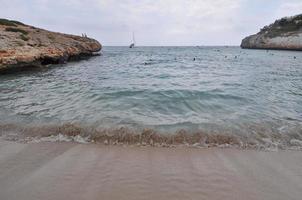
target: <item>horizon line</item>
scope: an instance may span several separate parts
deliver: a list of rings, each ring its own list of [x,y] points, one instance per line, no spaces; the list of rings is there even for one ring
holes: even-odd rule
[[[240,47],[240,45],[137,45],[134,47]],[[101,45],[104,47],[129,47],[129,45]]]

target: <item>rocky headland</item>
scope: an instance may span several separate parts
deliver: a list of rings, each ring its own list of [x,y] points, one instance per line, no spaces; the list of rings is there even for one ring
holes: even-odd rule
[[[50,64],[57,64],[64,63],[68,61],[94,55],[96,52],[100,51],[102,47],[99,42],[91,38],[53,32],[27,25],[17,21],[4,19],[0,19],[0,72],[3,71],[18,69],[23,69],[26,67],[31,67],[42,66]]]
[[[241,46],[242,48],[253,49],[265,49],[288,50],[297,50],[302,51],[302,14],[294,16],[290,17],[285,17],[281,19],[277,20],[272,24],[261,29],[259,33],[247,37],[242,41]]]

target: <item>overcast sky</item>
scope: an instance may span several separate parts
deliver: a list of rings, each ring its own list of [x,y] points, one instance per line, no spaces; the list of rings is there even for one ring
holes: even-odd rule
[[[239,45],[243,37],[258,32],[260,28],[275,21],[278,18],[302,13],[302,0],[0,0],[0,18],[6,18],[18,20],[22,22],[54,31],[77,34],[85,33],[89,36],[97,39],[104,45],[130,45],[133,30],[135,32],[136,40],[138,45],[224,45]]]

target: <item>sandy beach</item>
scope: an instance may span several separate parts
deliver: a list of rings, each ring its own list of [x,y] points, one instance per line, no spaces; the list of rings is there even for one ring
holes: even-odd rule
[[[94,144],[58,143],[45,142],[24,144],[0,140],[0,200],[7,200],[21,199],[25,200],[48,199],[86,199],[90,200],[95,199],[199,199],[248,199],[252,200],[261,199],[283,200],[288,199],[301,199],[302,191],[302,154],[298,151],[263,152],[250,150],[218,149],[169,148],[130,147],[105,146]]]

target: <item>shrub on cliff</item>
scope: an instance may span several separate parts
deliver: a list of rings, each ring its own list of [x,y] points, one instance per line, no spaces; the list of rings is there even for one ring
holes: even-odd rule
[[[12,20],[9,21],[11,22],[18,25],[24,25],[22,26],[26,25],[18,21]]]
[[[23,34],[21,34],[20,38],[24,41],[28,41],[30,39],[27,37]]]
[[[4,19],[0,18],[0,25],[11,26],[15,26],[16,27],[18,25],[25,25],[22,23],[17,21]]]
[[[28,33],[28,32],[22,29],[12,27],[8,27],[4,30],[6,31],[13,32],[19,32],[25,35],[29,34]]]

